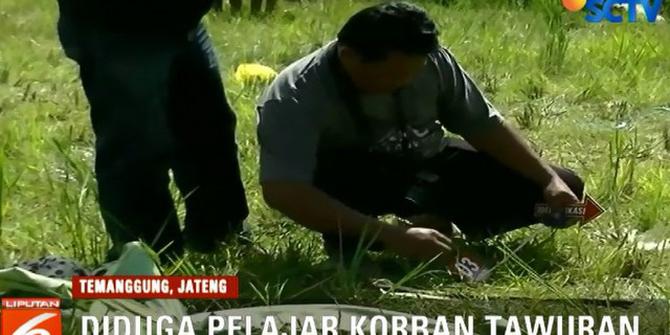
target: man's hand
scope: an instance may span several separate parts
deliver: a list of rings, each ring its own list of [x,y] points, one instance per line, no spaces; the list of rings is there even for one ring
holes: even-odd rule
[[[402,256],[420,260],[427,261],[432,259],[439,255],[437,261],[441,263],[450,265],[454,262],[453,249],[451,245],[452,241],[446,236],[435,229],[415,227],[402,227],[388,226],[382,233],[380,237],[384,243],[386,248]]]
[[[568,206],[578,204],[580,201],[572,191],[559,176],[554,176],[547,185],[543,188],[543,193],[545,200],[550,207],[554,209],[562,209]]]
[[[579,204],[579,200],[572,191],[559,176],[554,176],[547,185],[544,186],[543,193],[546,203],[552,208],[553,213],[550,218],[544,218],[543,223],[549,226],[561,228],[567,228],[579,222],[579,218],[569,218],[565,216],[565,209],[569,206]]]
[[[452,274],[460,277],[465,280],[472,281],[477,281],[486,280],[490,274],[490,270],[485,267],[482,257],[472,249],[464,248],[464,245],[458,245],[448,237],[436,230],[431,228],[390,226],[382,231],[381,239],[384,243],[386,248],[402,256],[419,260],[428,261],[434,259],[437,264],[447,266]]]

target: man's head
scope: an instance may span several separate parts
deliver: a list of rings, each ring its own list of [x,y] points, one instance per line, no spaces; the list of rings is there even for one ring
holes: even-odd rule
[[[359,90],[369,93],[389,93],[409,83],[425,64],[427,54],[439,48],[438,32],[434,23],[423,9],[411,4],[403,2],[390,2],[366,8],[353,15],[345,24],[338,34],[339,57],[345,69]]]

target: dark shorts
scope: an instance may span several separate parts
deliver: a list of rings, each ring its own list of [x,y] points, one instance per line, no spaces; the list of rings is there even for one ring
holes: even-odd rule
[[[419,168],[409,168],[393,162],[363,154],[358,155],[354,153],[321,155],[315,179],[317,187],[345,204],[365,214],[376,216],[390,214],[405,217],[420,214],[433,214],[452,222],[464,233],[477,239],[490,237],[539,222],[534,215],[535,204],[543,202],[542,189],[530,180],[504,166],[488,155],[478,152],[465,141],[451,139],[443,151]],[[583,182],[573,171],[560,167],[552,166],[578,197],[582,199],[584,188]],[[354,245],[359,241],[340,241],[338,235],[323,235],[327,246]],[[431,178],[424,178],[420,175],[427,175]]]

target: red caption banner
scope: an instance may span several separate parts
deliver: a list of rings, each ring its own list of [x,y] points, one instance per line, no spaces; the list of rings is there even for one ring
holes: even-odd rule
[[[72,295],[74,299],[233,299],[238,298],[238,278],[234,276],[72,276]]]

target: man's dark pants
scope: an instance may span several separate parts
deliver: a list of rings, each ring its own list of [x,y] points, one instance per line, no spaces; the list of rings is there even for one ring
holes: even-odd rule
[[[109,257],[115,257],[123,243],[141,238],[158,251],[168,245],[171,252],[180,253],[183,247],[183,240],[169,187],[169,169],[173,173],[175,182],[185,202],[186,210],[185,229],[188,234],[219,238],[239,226],[249,213],[239,170],[235,137],[236,118],[227,101],[212,46],[204,27],[199,26],[185,36],[144,36],[113,33],[76,26],[61,16],[59,23],[59,34],[66,54],[79,63],[81,80],[90,105],[92,126],[96,137],[96,154],[95,169],[101,210],[105,225],[114,245]]]
[[[543,202],[543,193],[541,188],[530,180],[511,170],[484,153],[478,152],[466,142],[458,139],[450,139],[442,152],[419,167],[413,165],[409,167],[399,162],[364,153],[348,152],[333,152],[320,154],[315,180],[317,187],[345,204],[366,214],[375,216],[393,214],[403,217],[422,214],[431,214],[452,222],[465,234],[478,240],[535,224],[539,221],[534,215],[535,204]],[[342,238],[337,234],[325,234],[324,238],[327,249],[342,251],[344,255],[350,255],[356,249],[360,239]],[[579,199],[583,197],[584,183],[574,172],[564,168],[552,166]],[[437,176],[437,181],[418,181],[417,174],[423,171]],[[406,199],[408,196],[419,201],[418,205]],[[380,244],[373,244],[372,249],[381,249]],[[419,194],[413,198],[413,193]]]

